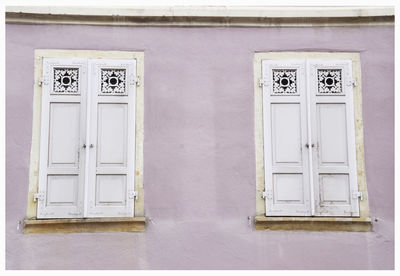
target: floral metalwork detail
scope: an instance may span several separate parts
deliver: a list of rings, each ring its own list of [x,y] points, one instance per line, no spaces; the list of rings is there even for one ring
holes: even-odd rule
[[[102,69],[101,72],[101,93],[111,94],[116,93],[125,93],[126,79],[126,70],[124,69]]]
[[[296,94],[297,92],[297,78],[296,73],[297,73],[295,69],[281,69],[277,70],[272,70],[273,74],[273,88],[272,90],[273,94]]]
[[[54,68],[54,72],[53,91],[56,93],[78,93],[79,91],[79,69],[77,68]]]
[[[325,94],[326,94],[335,93],[333,94],[343,93],[342,86],[342,74],[341,69],[319,69],[318,72],[318,93]]]

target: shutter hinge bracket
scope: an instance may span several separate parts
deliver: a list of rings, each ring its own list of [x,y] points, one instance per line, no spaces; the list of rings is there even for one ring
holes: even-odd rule
[[[359,199],[363,200],[363,193],[362,192],[354,191],[352,194],[353,199],[361,198]]]
[[[138,198],[138,192],[134,191],[130,191],[129,194],[129,199],[133,199],[137,200]]]
[[[132,76],[131,80],[132,80],[130,84],[134,85],[135,84],[139,87],[141,83],[140,81],[140,77],[138,76]]]
[[[39,200],[39,201],[43,201],[44,199],[44,193],[42,192],[38,192],[40,193],[35,193],[33,196],[33,198],[34,202],[35,202]]]
[[[41,86],[44,84],[47,85],[48,83],[47,79],[43,77],[40,77],[38,80],[38,85]]]
[[[347,85],[350,86],[357,87],[358,85],[357,81],[355,80],[357,79],[353,79],[349,80],[349,81]]]
[[[260,79],[259,80],[259,87],[263,87],[264,85],[267,86],[268,84],[266,79],[262,78]]]
[[[270,190],[265,190],[267,191],[263,191],[262,196],[263,200],[264,199],[272,200],[272,191]]]

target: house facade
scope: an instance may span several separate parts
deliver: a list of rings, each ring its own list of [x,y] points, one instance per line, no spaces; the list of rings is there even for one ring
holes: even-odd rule
[[[60,7],[6,7],[6,269],[394,269],[394,10],[390,7],[304,8],[164,7],[115,9]]]

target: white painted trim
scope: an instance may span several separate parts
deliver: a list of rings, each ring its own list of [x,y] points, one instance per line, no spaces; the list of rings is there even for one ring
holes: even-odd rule
[[[165,7],[120,7],[116,8],[104,7],[95,8],[91,7],[41,6],[7,6],[6,11],[6,23],[25,24],[71,24],[94,25],[141,26],[252,26],[256,27],[275,26],[327,26],[378,25],[394,25],[394,7],[389,6],[383,7],[232,7],[228,6],[210,7],[181,6]]]

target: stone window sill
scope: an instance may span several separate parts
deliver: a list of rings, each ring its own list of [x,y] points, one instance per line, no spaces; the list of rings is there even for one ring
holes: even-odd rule
[[[97,218],[75,219],[24,219],[24,233],[27,234],[52,233],[68,233],[91,232],[132,232],[145,231],[146,217],[135,217],[131,218]]]
[[[363,232],[367,232],[371,231],[371,218],[356,218],[334,217],[275,217],[255,216],[255,230],[292,230],[315,231],[340,231]]]

